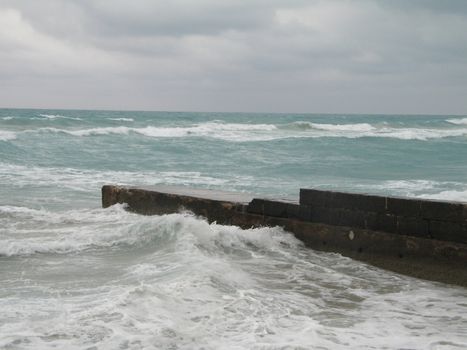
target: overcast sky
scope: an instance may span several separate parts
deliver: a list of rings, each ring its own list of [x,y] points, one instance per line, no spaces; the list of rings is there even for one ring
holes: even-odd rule
[[[0,0],[0,107],[208,111],[366,113],[406,113],[467,114],[467,0],[367,0],[342,1],[286,0],[125,0]]]

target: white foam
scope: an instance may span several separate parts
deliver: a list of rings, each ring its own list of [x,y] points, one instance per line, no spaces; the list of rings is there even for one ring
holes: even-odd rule
[[[424,141],[430,139],[437,139],[453,137],[458,137],[467,136],[467,128],[457,129],[430,129],[408,128],[383,128],[377,132],[373,135],[368,136],[375,136],[388,137],[400,139],[405,140],[419,140]]]
[[[60,119],[80,120],[82,120],[82,118],[76,117],[71,117],[55,114],[57,115],[45,114],[40,114],[38,115],[42,118],[30,118],[33,119],[45,119],[49,120]]]
[[[380,349],[389,347],[419,349],[455,346],[461,347],[465,342],[467,303],[464,289],[416,280],[372,267],[335,254],[321,253],[306,249],[293,237],[279,228],[265,228],[248,230],[208,223],[189,215],[140,216],[125,212],[118,206],[103,210],[66,212],[61,214],[18,209],[18,215],[36,215],[30,225],[36,231],[35,239],[16,231],[15,240],[23,244],[0,244],[3,250],[8,249],[15,265],[20,261],[21,274],[6,270],[0,289],[3,293],[0,299],[0,348],[65,349],[100,348],[107,349],[128,348],[188,349],[200,347],[207,349],[250,349],[259,348],[336,349],[357,348]],[[68,217],[75,229],[67,231],[65,224]],[[53,226],[46,227],[48,217],[53,218]],[[9,258],[3,258],[2,264],[10,263]]]
[[[108,171],[86,170],[70,168],[38,167],[14,165],[0,162],[0,183],[7,184],[14,182],[15,186],[28,186],[32,185],[49,187],[51,183],[63,189],[67,189],[87,192],[93,189],[97,189],[105,183],[111,183],[125,185],[148,185],[165,184],[170,185],[205,186],[227,186],[230,182],[225,178],[218,178],[198,172],[176,171]],[[238,178],[237,182],[241,183],[245,180],[251,183],[251,179]]]
[[[0,141],[8,141],[16,139],[17,136],[15,132],[4,130],[0,130]]]
[[[377,129],[373,126],[367,123],[345,124],[328,124],[310,123],[311,127],[316,129],[330,131],[354,132],[362,132],[360,133],[370,132],[375,130]]]
[[[15,206],[0,206],[0,217],[3,222],[3,234],[0,238],[0,255],[5,256],[28,255],[39,253],[63,254],[93,249],[123,246],[132,246],[141,247],[146,246],[156,239],[160,247],[164,241],[177,237],[185,242],[187,233],[191,236],[184,244],[201,244],[203,248],[214,251],[218,250],[220,245],[226,248],[240,247],[244,248],[254,246],[260,249],[274,250],[285,244],[297,246],[300,242],[289,234],[285,234],[283,230],[266,228],[254,229],[245,231],[233,226],[224,226],[215,224],[208,224],[205,220],[200,220],[188,213],[141,217],[125,211],[123,205],[116,205],[107,210],[100,209],[86,210],[71,210],[63,212],[55,212]]]
[[[20,256],[40,253],[63,254],[93,249],[144,244],[151,240],[151,236],[155,231],[148,227],[148,221],[155,222],[165,221],[163,218],[148,218],[148,220],[135,221],[134,214],[124,211],[122,205],[117,205],[107,212],[101,209],[95,210],[73,210],[59,213],[20,207],[0,206],[0,217],[7,215],[12,219],[3,225],[4,234],[0,239],[0,256]],[[19,225],[16,223],[22,220],[28,221]],[[12,226],[7,226],[10,221]]]
[[[446,190],[435,193],[426,194],[422,194],[417,197],[423,198],[430,199],[442,200],[451,201],[457,201],[467,203],[467,189],[465,190]]]
[[[387,181],[377,184],[356,184],[353,186],[363,191],[371,190],[373,192],[408,197],[441,200],[467,202],[467,184],[458,182],[446,181],[440,181],[417,179],[415,180],[393,180]]]
[[[433,189],[439,186],[446,186],[446,182],[441,183],[436,181],[419,179],[417,180],[394,180],[384,181],[382,184],[373,186],[375,188],[392,190],[397,191],[405,191],[413,193],[423,191],[428,191]]]
[[[338,137],[351,138],[374,137],[393,138],[405,140],[418,140],[422,141],[433,139],[467,136],[467,128],[416,128],[392,127],[384,123],[373,125],[367,123],[345,124],[333,124],[313,123],[305,121],[277,125],[271,124],[255,124],[225,123],[215,121],[186,126],[173,126],[169,127],[153,126],[139,127],[139,128],[124,126],[77,129],[41,128],[33,130],[26,130],[27,133],[46,132],[65,133],[77,137],[112,135],[113,134],[122,135],[139,134],[147,137],[164,138],[201,137],[219,139],[232,142],[270,141],[288,138],[305,138]]]
[[[122,126],[118,127],[111,127],[95,128],[79,130],[71,130],[55,129],[59,132],[63,132],[71,135],[78,136],[104,135],[115,134],[124,134],[122,135],[128,134],[131,130],[130,128]]]
[[[461,137],[467,135],[467,128],[414,128],[388,126],[388,123],[384,123],[373,125],[366,123],[344,124],[333,124],[315,123],[304,121],[299,121],[289,124],[282,125],[281,128],[285,130],[292,129],[299,130],[295,134],[291,132],[290,137],[340,137],[351,138],[374,137],[395,138],[405,140],[423,140],[453,137]]]
[[[467,125],[467,118],[462,118],[456,119],[458,118],[455,118],[446,120],[448,122],[452,124],[461,125]]]
[[[276,130],[277,126],[270,124],[249,124],[227,123],[208,122],[188,127],[164,127],[166,128],[149,126],[144,128],[131,129],[135,132],[150,137],[205,137],[221,139],[229,141],[246,141],[253,140],[257,141],[264,140],[268,140],[275,137],[273,135],[269,135],[269,132]]]
[[[109,135],[114,134],[127,135],[131,133],[135,133],[149,137],[161,138],[186,137],[203,137],[216,138],[231,141],[250,141],[271,140],[281,136],[269,133],[277,129],[276,125],[269,124],[251,124],[225,123],[208,122],[186,127],[162,127],[148,126],[140,128],[135,128],[123,126],[113,127],[104,127],[85,129],[74,129],[42,128],[37,130],[42,131],[64,133],[75,136]],[[27,132],[35,132],[33,129]]]
[[[11,116],[6,116],[8,117],[2,117],[3,120],[11,120],[15,118]]]
[[[107,118],[108,120],[119,121],[133,122],[135,120],[132,118]]]

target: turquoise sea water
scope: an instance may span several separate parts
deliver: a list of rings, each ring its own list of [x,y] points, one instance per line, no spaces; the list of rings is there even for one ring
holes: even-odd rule
[[[188,214],[147,217],[127,213],[119,206],[104,210],[100,208],[100,187],[105,183],[135,185],[166,184],[247,192],[274,197],[297,197],[299,187],[307,187],[467,201],[467,116],[340,115],[132,112],[0,109],[0,348],[134,349],[145,348],[178,349],[310,349],[367,348],[442,349],[467,347],[467,293],[465,289],[426,282],[386,272],[334,254],[309,251],[281,228],[246,230],[207,223]]]

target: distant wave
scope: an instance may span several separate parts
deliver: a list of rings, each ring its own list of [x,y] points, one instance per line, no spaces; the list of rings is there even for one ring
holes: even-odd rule
[[[467,190],[461,191],[451,190],[447,190],[445,191],[441,191],[437,193],[420,195],[417,197],[428,199],[444,200],[449,201],[456,201],[463,202],[467,203]]]
[[[459,125],[467,125],[467,118],[458,118],[460,119],[454,118],[456,119],[451,119],[445,120],[448,122],[452,124]]]
[[[135,120],[132,118],[107,118],[105,119],[116,121],[121,121],[132,122]]]
[[[8,131],[4,130],[0,130],[0,141],[8,141],[16,139],[17,136],[15,132]]]
[[[275,135],[268,133],[277,129],[276,125],[268,124],[247,124],[221,123],[209,122],[186,127],[162,127],[148,126],[140,128],[136,128],[124,126],[110,127],[104,127],[74,130],[72,129],[42,128],[37,130],[51,132],[64,133],[75,136],[81,136],[104,135],[117,134],[126,135],[134,133],[149,137],[159,138],[170,137],[205,137],[221,139],[229,141],[249,141],[272,140],[276,138],[281,138],[280,135]]]
[[[376,185],[364,184],[357,186],[365,190],[372,189],[378,192],[385,192],[389,191],[391,195],[441,200],[458,201],[467,203],[467,187],[465,183],[455,182],[426,180],[422,179],[416,180],[389,180]]]
[[[16,186],[49,186],[51,182],[59,187],[75,191],[89,191],[90,188],[98,188],[106,183],[144,185],[154,185],[159,184],[176,185],[199,186],[207,187],[216,186],[229,186],[229,180],[208,175],[194,171],[108,171],[86,170],[71,168],[59,168],[16,165],[0,162],[0,184],[6,184],[14,182]],[[237,179],[238,183],[250,183],[251,179],[246,177]]]
[[[367,123],[345,124],[327,124],[315,123],[303,121],[299,121],[288,124],[282,125],[281,128],[286,129],[293,129],[305,131],[310,130],[338,131],[344,131],[359,132],[376,130],[376,128],[371,125]]]
[[[6,116],[8,117],[3,117],[0,119],[5,120],[11,120],[15,118],[11,116]]]
[[[39,114],[39,116],[40,118],[34,117],[30,119],[37,119],[41,120],[45,119],[48,120],[61,119],[78,120],[82,120],[81,118],[75,117],[69,117],[61,115],[55,115],[43,114]]]
[[[200,137],[218,139],[233,142],[269,141],[291,138],[319,138],[323,137],[346,138],[391,138],[405,140],[424,140],[467,136],[467,127],[435,128],[424,128],[391,126],[385,123],[372,125],[367,123],[343,124],[330,124],[301,121],[285,124],[257,124],[225,123],[213,121],[186,126],[147,126],[143,127],[115,126],[80,129],[47,127],[23,131],[27,133],[45,132],[62,133],[78,137],[95,136],[102,136],[115,134],[122,135],[139,134],[147,137],[162,138]],[[11,139],[11,133],[7,138]]]
[[[380,137],[393,138],[405,140],[423,140],[452,137],[467,136],[467,128],[457,129],[439,128],[435,129],[425,128],[414,128],[392,127],[386,124],[380,125],[371,125],[367,123],[345,124],[324,124],[300,121],[289,124],[281,125],[285,129],[293,129],[303,131],[303,133],[295,136],[300,137],[342,137],[351,138],[374,137]]]

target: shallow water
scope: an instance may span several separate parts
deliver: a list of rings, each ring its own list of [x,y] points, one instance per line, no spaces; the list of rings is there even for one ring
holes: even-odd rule
[[[423,281],[389,272],[334,254],[311,251],[279,227],[246,230],[208,223],[187,213],[146,217],[126,212],[122,206],[100,209],[100,186],[105,183],[144,185],[166,184],[240,191],[269,196],[297,196],[299,187],[314,187],[467,201],[467,128],[466,117],[274,115],[72,111],[0,110],[0,348],[9,349],[318,349],[463,349],[467,347],[467,289]]]

